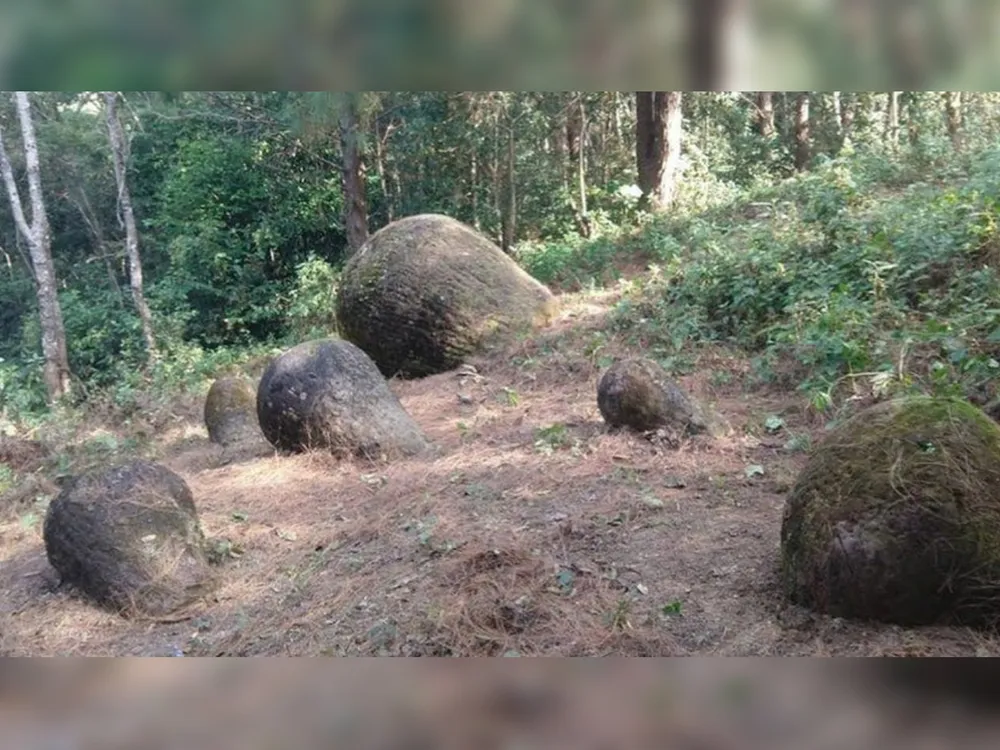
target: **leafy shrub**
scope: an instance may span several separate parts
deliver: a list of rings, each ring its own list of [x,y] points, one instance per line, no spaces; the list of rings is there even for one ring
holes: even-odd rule
[[[325,337],[337,329],[335,310],[335,301],[340,271],[323,259],[313,256],[297,266],[295,282],[289,294],[288,307],[288,323],[290,334],[300,341],[311,338]]]
[[[772,213],[766,222],[741,220],[733,209],[680,220],[666,226],[682,253],[645,281],[616,311],[616,323],[641,335],[645,341],[676,347],[687,341],[721,341],[756,352],[760,373],[773,378],[784,368],[821,409],[830,406],[842,384],[866,382],[870,391],[917,390],[939,394],[991,389],[1000,354],[1000,241],[996,182],[982,166],[959,186],[913,182],[902,189],[877,159],[847,157],[827,161],[810,173],[768,190]],[[984,156],[980,163],[996,164],[996,154]]]

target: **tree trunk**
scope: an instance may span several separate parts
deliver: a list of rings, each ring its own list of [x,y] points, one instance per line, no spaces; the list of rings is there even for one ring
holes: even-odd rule
[[[845,146],[850,143],[856,108],[856,96],[852,93],[844,93],[841,97],[840,124],[840,129],[842,142]]]
[[[801,92],[796,99],[795,112],[795,166],[797,171],[803,171],[807,168],[810,158],[810,131],[809,108],[809,92]]]
[[[76,188],[74,197],[74,191],[68,191],[67,198],[76,208],[82,219],[87,226],[91,234],[97,255],[104,263],[109,279],[109,284],[115,295],[116,302],[124,309],[124,305],[122,291],[118,281],[115,269],[112,264],[112,256],[108,253],[102,228],[86,194],[82,188]]]
[[[394,214],[393,197],[391,194],[387,177],[385,165],[385,143],[382,138],[387,139],[390,131],[388,126],[384,135],[380,132],[380,128],[377,121],[374,128],[375,163],[380,186],[386,206],[386,214],[387,222],[391,223],[394,219]]]
[[[621,109],[621,93],[615,90],[614,95],[613,112],[614,132],[619,153],[625,153],[627,152],[622,124]]]
[[[582,235],[589,238],[591,234],[587,200],[586,167],[586,139],[587,125],[585,105],[582,92],[579,99],[579,139],[577,153],[579,204],[577,214],[577,222]]]
[[[500,163],[500,115],[496,114],[494,121],[493,145],[490,164],[490,169],[492,189],[492,206],[496,224],[499,229],[498,242],[503,245],[505,234],[505,214],[503,206],[503,196],[502,173]]]
[[[945,92],[944,96],[947,122],[947,128],[953,147],[957,151],[962,149],[961,139],[962,107],[961,92]]]
[[[473,226],[477,231],[481,231],[481,223],[479,215],[478,186],[479,182],[478,173],[478,167],[477,150],[474,144],[471,152],[470,165],[470,187],[471,209],[473,222]]]
[[[20,122],[26,165],[31,211],[31,224],[26,219],[10,161],[5,148],[0,129],[0,167],[17,228],[28,244],[36,284],[41,330],[41,342],[44,360],[43,373],[50,405],[70,392],[71,386],[64,322],[57,294],[57,283],[51,253],[51,232],[45,209],[41,186],[39,157],[28,96],[25,92],[15,92],[14,98]]]
[[[516,202],[516,173],[514,131],[513,124],[511,121],[508,125],[507,142],[507,162],[506,166],[507,188],[507,197],[502,224],[502,248],[505,253],[510,253],[515,240],[517,211]]]
[[[347,239],[348,256],[353,255],[364,243],[368,237],[367,201],[363,175],[363,164],[361,151],[357,95],[349,93],[342,98],[340,110],[339,125],[342,155],[341,174],[345,205],[344,210],[344,221]]]
[[[842,115],[842,101],[841,92],[837,91],[833,91],[831,95],[832,103],[834,126],[839,142],[843,143],[843,132],[842,128],[843,124]]]
[[[636,143],[639,186],[643,194],[643,202],[654,210],[661,211],[670,206],[676,194],[678,169],[680,164],[682,129],[682,92],[637,92],[636,108],[637,118],[637,139]]]
[[[920,132],[919,109],[918,111],[919,101],[916,92],[907,92],[906,102],[907,124],[908,139],[911,147],[917,147],[919,140]]]
[[[664,161],[658,182],[658,204],[661,209],[669,208],[676,196],[682,144],[682,91],[658,92],[664,104],[656,106],[661,115],[662,126],[660,130],[660,137],[663,142]]]
[[[566,140],[568,151],[569,164],[575,167],[581,146],[582,124],[582,116],[579,104],[582,101],[583,93],[578,91],[576,97],[572,98],[567,106],[568,111],[565,123]],[[575,100],[578,106],[572,106]]]
[[[565,120],[565,113],[556,117],[550,127],[549,135],[552,146],[552,157],[558,169],[564,194],[569,194],[569,166],[571,162],[568,149],[568,130]]]
[[[900,92],[894,91],[889,93],[889,97],[887,113],[887,122],[886,127],[888,140],[891,149],[896,150],[898,146],[899,116],[899,104]]]
[[[131,293],[141,324],[149,361],[156,358],[156,345],[153,329],[151,312],[144,295],[142,266],[138,242],[138,236],[126,172],[126,154],[125,135],[117,112],[118,92],[104,92],[106,115],[118,195],[119,218],[125,229]]]
[[[756,121],[758,133],[765,139],[769,139],[774,136],[775,128],[773,96],[772,92],[767,91],[757,92],[756,99]]]

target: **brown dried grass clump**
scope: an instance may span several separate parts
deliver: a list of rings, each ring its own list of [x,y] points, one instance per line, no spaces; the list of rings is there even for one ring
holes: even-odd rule
[[[0,435],[0,464],[6,464],[13,472],[24,473],[30,473],[41,467],[51,456],[51,450],[43,443],[39,441],[22,439]]]
[[[541,655],[629,655],[662,656],[676,653],[676,646],[663,634],[634,630],[623,610],[622,600],[598,578],[557,565],[535,553],[516,547],[477,550],[456,561],[442,573],[441,585],[450,592],[448,606],[437,624],[434,640],[443,653],[460,656]]]
[[[881,403],[862,411],[837,427],[819,444],[788,499],[781,532],[783,575],[786,593],[794,601],[825,613],[911,625],[942,623],[996,626],[1000,617],[1000,429],[976,407],[956,399],[913,397]]]

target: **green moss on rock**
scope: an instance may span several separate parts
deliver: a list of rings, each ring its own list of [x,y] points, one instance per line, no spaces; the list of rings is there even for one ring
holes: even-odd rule
[[[210,441],[226,446],[262,438],[257,419],[256,404],[257,390],[254,383],[242,378],[222,378],[214,382],[207,395],[204,410],[204,420]]]
[[[557,312],[556,298],[490,241],[464,224],[443,215],[425,214],[398,220],[375,233],[347,264],[342,275],[337,302],[337,318],[342,335],[367,353],[385,376],[419,377],[456,368],[468,357],[520,331],[547,324]]]
[[[958,399],[915,397],[881,403],[866,409],[832,430],[816,447],[787,501],[781,531],[782,574],[785,591],[792,601],[832,615],[915,625],[945,622],[972,625],[997,625],[1000,614],[1000,428],[976,407]]]

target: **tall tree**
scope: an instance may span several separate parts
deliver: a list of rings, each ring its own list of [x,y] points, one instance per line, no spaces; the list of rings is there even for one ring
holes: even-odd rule
[[[348,246],[348,255],[353,255],[364,243],[368,237],[368,215],[367,200],[363,175],[363,163],[361,143],[359,100],[356,94],[348,93],[343,96],[339,108],[339,128],[341,147],[341,173],[344,198],[344,220]]]
[[[961,92],[954,92],[950,91],[944,93],[947,129],[954,148],[957,150],[961,149],[962,99]]]
[[[891,148],[895,150],[898,146],[899,124],[899,112],[900,96],[901,92],[897,91],[893,91],[889,93],[886,128],[888,140]]]
[[[682,91],[666,92],[636,92],[636,146],[639,186],[643,194],[643,199],[653,210],[664,210],[671,205],[676,195],[682,143]]]
[[[850,144],[853,126],[856,110],[856,102],[857,98],[855,94],[851,92],[843,92],[841,96],[840,123],[840,132],[842,140],[842,144]]]
[[[508,109],[507,117],[506,138],[506,164],[505,171],[506,183],[505,200],[501,223],[501,246],[504,252],[510,253],[515,241],[517,222],[517,180],[514,117]]]
[[[42,192],[38,148],[31,112],[31,106],[27,92],[15,92],[13,96],[20,124],[29,192],[31,223],[26,218],[12,166],[5,147],[0,126],[0,167],[17,229],[28,244],[38,301],[41,330],[41,342],[44,360],[43,372],[49,403],[53,403],[70,392],[71,383],[64,324],[57,293],[57,282],[51,254],[51,233]]]
[[[775,126],[773,96],[772,92],[766,91],[761,91],[756,93],[756,123],[758,132],[763,138],[768,139],[774,135]]]
[[[795,166],[798,171],[803,171],[807,168],[811,154],[809,109],[810,97],[809,92],[800,92],[796,98],[795,107]]]
[[[119,211],[119,222],[124,228],[126,236],[126,249],[129,267],[130,288],[133,301],[140,319],[148,356],[151,361],[156,355],[156,343],[153,330],[152,315],[144,294],[142,263],[139,250],[139,241],[127,176],[127,142],[118,111],[118,92],[104,92],[106,117],[117,189],[117,203]]]
[[[568,190],[568,170],[564,170],[564,179],[578,229],[583,236],[589,237],[591,233],[587,196],[586,161],[586,153],[588,125],[585,98],[585,92],[577,92],[575,99],[566,105],[570,112],[567,118],[566,129],[570,167],[576,171],[576,198],[573,197],[573,191]]]

